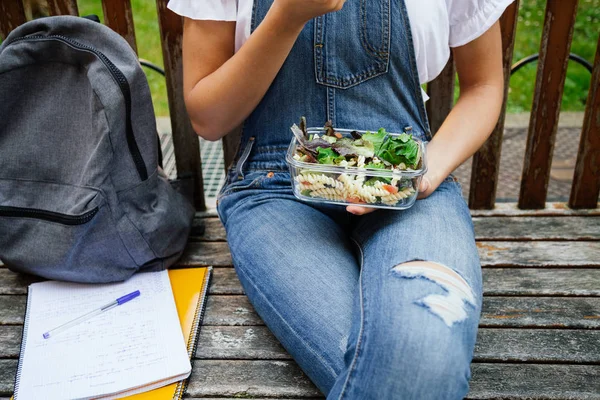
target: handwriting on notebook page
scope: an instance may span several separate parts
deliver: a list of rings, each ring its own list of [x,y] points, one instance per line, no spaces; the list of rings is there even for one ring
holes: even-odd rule
[[[186,353],[181,351],[185,346],[175,307],[167,272],[158,273],[144,273],[136,275],[124,283],[105,285],[83,285],[60,282],[46,282],[32,285],[30,295],[34,297],[28,314],[29,321],[27,346],[21,376],[23,380],[19,389],[19,398],[81,398],[123,390],[123,386],[134,387],[161,380],[168,376],[183,374],[191,368]],[[129,302],[99,315],[48,339],[43,339],[42,334],[52,328],[84,314],[134,290],[140,290],[140,296]]]

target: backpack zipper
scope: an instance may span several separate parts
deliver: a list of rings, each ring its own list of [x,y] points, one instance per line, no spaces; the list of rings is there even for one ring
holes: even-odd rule
[[[99,208],[97,207],[83,214],[77,215],[70,215],[37,209],[4,206],[0,206],[0,217],[17,217],[38,219],[68,225],[80,225],[89,222],[95,215],[98,212]]]
[[[61,35],[51,35],[47,36],[39,35],[35,35],[25,37],[17,38],[10,42],[9,45],[17,42],[24,41],[46,40],[51,39],[61,41],[72,47],[84,51],[92,52],[96,57],[100,59],[109,71],[117,83],[125,99],[126,123],[126,137],[129,150],[137,170],[139,176],[142,181],[148,180],[148,173],[145,164],[135,138],[131,121],[131,93],[129,85],[125,76],[103,53],[90,46],[83,44]]]

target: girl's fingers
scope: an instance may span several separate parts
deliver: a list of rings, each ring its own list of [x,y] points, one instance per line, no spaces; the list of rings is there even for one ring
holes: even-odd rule
[[[374,209],[376,208],[365,207],[355,206],[351,205],[353,206],[347,206],[346,210],[351,213],[355,215],[362,215],[370,213],[376,210]]]
[[[421,181],[419,188],[419,192],[425,192],[429,189],[430,185],[430,181],[429,180],[425,175]]]

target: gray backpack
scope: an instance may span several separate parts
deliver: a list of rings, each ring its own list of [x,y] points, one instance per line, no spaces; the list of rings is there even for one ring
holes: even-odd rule
[[[0,47],[0,258],[10,269],[53,279],[81,282],[109,282],[125,280],[137,271],[164,269],[174,263],[182,253],[190,230],[194,210],[185,198],[172,188],[168,180],[158,173],[158,151],[155,118],[148,84],[135,53],[123,38],[105,26],[84,18],[65,16],[56,16],[31,21],[13,30]]]

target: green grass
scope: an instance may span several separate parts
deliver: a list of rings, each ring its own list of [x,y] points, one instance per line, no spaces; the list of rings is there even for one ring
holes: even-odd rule
[[[513,63],[525,57],[539,52],[540,41],[544,18],[546,0],[522,0],[520,4],[514,53]],[[600,28],[600,0],[580,0],[576,20],[571,52],[583,57],[589,62],[593,64]],[[561,109],[565,111],[584,111],[588,92],[591,75],[584,67],[570,60],[568,67]],[[511,77],[508,105],[508,112],[525,112],[530,110],[532,103],[535,84],[537,63],[533,62],[518,71]]]
[[[139,56],[162,67],[163,63],[155,1],[149,0],[131,0],[132,4],[138,51]],[[539,52],[539,48],[546,0],[521,0],[519,12],[517,31],[513,62]],[[588,62],[593,63],[600,30],[600,0],[580,0],[571,52],[584,57]],[[574,62],[569,62],[561,110],[566,111],[584,111],[591,76],[584,67]],[[511,77],[508,107],[508,112],[525,112],[531,109],[536,73],[537,63],[531,63],[520,70]],[[150,70],[146,70],[153,98],[156,115],[165,116],[169,114],[164,76]],[[95,14],[102,18],[101,0],[78,0],[80,15]]]
[[[149,0],[131,0],[133,12],[136,37],[136,42],[139,57],[147,60],[163,68],[162,52],[157,15],[156,5],[155,1]],[[163,76],[158,73],[145,68],[151,90],[156,116],[168,116],[169,113],[165,80]],[[80,15],[97,14],[103,22],[103,14],[100,0],[78,0],[78,3]]]

